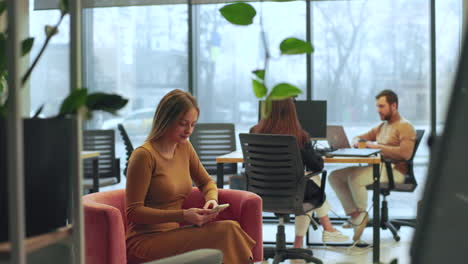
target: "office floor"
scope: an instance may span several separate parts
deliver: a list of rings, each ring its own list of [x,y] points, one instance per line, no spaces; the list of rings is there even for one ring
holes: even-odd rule
[[[416,159],[415,174],[419,185],[414,193],[396,193],[391,195],[388,200],[389,206],[389,213],[391,218],[400,217],[407,218],[416,216],[416,207],[417,201],[421,199],[426,176],[427,164],[425,160],[417,161]],[[372,248],[356,248],[338,247],[330,245],[325,247],[321,246],[315,246],[310,248],[314,251],[314,256],[320,259],[326,264],[357,264],[372,263]],[[409,251],[411,246],[412,235],[414,230],[408,227],[402,227],[400,231],[401,241],[395,242],[389,230],[381,230],[381,256],[380,261],[385,264],[389,264],[392,260],[397,259],[399,264],[406,264],[410,263]],[[343,211],[335,194],[331,188],[327,188],[327,198],[332,207],[333,212],[328,215],[331,217],[343,217]],[[265,223],[263,232],[264,236],[264,241],[274,241],[276,233],[276,224]],[[319,230],[315,231],[310,227],[310,241],[318,243],[321,242],[321,231],[319,226]],[[291,243],[294,238],[294,224],[286,224],[286,240]],[[372,228],[368,227],[363,233],[362,240],[372,244]],[[100,191],[125,188],[125,177],[120,184],[103,188]],[[351,238],[352,234],[352,229],[342,229],[340,225],[336,225],[336,227]],[[334,166],[326,166],[329,172],[340,167]],[[372,204],[370,200],[372,196],[369,191],[369,205]],[[372,215],[372,209],[370,209],[368,214]],[[281,263],[291,263],[289,260]],[[268,263],[273,263],[271,258]]]
[[[317,246],[309,247],[313,252],[315,257],[321,259],[326,264],[357,264],[372,263],[372,248],[344,247],[339,247],[332,245],[328,245],[326,246]],[[410,262],[409,252],[411,244],[412,235],[414,230],[408,227],[402,227],[400,231],[401,240],[397,242],[394,241],[390,231],[386,230],[381,231],[381,240],[380,261],[385,264],[389,264],[392,260],[397,259],[399,264],[409,264]],[[274,241],[276,227],[272,224],[264,224],[264,239],[267,241]],[[372,227],[366,228],[362,237],[362,240],[372,244]],[[294,233],[294,226],[291,224],[286,226],[287,241],[292,241]],[[320,242],[321,235],[320,231],[310,232],[311,242]],[[347,235],[352,236],[352,230],[348,229],[340,229]],[[281,263],[305,263],[304,261],[292,262],[288,260]],[[268,263],[272,263],[272,259],[268,259]]]

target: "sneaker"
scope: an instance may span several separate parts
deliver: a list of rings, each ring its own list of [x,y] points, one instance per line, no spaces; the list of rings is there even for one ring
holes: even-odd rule
[[[351,220],[351,223],[354,227],[354,232],[353,241],[355,241],[359,240],[369,220],[367,212],[361,212],[359,216],[354,219]]]
[[[325,242],[342,242],[349,241],[349,237],[343,234],[338,230],[332,231],[334,232],[323,231],[322,236],[322,241]]]

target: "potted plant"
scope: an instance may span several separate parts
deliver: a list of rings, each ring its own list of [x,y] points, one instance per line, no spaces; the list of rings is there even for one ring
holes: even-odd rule
[[[27,236],[37,235],[51,231],[66,224],[70,196],[69,189],[70,179],[69,175],[72,167],[70,139],[77,137],[75,115],[79,109],[85,112],[85,117],[90,118],[93,111],[100,110],[113,113],[125,106],[128,100],[116,94],[98,93],[88,93],[87,89],[74,89],[62,102],[59,113],[55,116],[50,118],[38,118],[42,108],[41,106],[32,118],[25,118],[23,123],[24,131],[24,156],[26,231]],[[0,184],[0,235],[0,242],[8,240],[8,199],[7,180],[6,121],[6,114],[8,110],[8,90],[6,85],[7,69],[7,57],[6,44],[8,36],[8,32],[0,32]],[[57,34],[59,26],[62,20],[68,13],[68,0],[60,0],[60,18],[55,26],[45,26],[46,39],[37,55],[21,80],[23,85],[27,82],[34,68],[37,64],[52,37]],[[29,53],[34,43],[34,38],[28,38],[22,41],[22,56]],[[0,16],[6,11],[6,1],[0,1]]]
[[[271,57],[264,30],[262,17],[260,19],[261,35],[265,53],[264,54],[264,67],[260,69],[256,69],[252,71],[252,84],[254,95],[260,100],[264,99],[266,103],[262,104],[262,118],[268,115],[271,110],[271,100],[280,100],[298,95],[303,92],[296,86],[292,84],[284,82],[277,84],[269,90],[266,84],[266,79],[269,62]],[[229,22],[235,25],[243,26],[247,26],[253,23],[253,20],[257,13],[254,7],[248,3],[239,2],[227,4],[219,9],[222,16]],[[279,47],[282,55],[289,55],[308,54],[312,53],[314,49],[311,43],[294,37],[288,37],[281,42]],[[273,0],[277,2],[285,2],[294,1],[296,0]]]

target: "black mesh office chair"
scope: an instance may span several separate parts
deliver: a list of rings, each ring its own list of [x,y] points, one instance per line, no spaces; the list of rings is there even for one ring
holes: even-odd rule
[[[124,176],[126,176],[126,174],[128,167],[128,162],[131,155],[134,149],[133,145],[123,125],[122,124],[118,124],[118,129],[123,140],[125,146],[126,152],[126,163],[124,171]]]
[[[322,261],[314,257],[310,249],[290,248],[286,248],[285,234],[284,229],[284,223],[290,214],[301,215],[321,206],[325,200],[324,190],[325,186],[326,171],[322,172],[320,195],[315,201],[304,201],[304,195],[306,184],[310,177],[317,174],[304,175],[304,169],[299,148],[295,137],[284,135],[250,134],[240,134],[240,140],[244,159],[247,184],[247,190],[257,194],[263,199],[263,211],[268,212],[272,212],[280,219],[277,228],[276,248],[264,248],[264,253],[265,259],[274,258],[273,264],[279,263],[287,259],[303,259],[307,262],[322,263]]]
[[[190,139],[190,140],[202,164],[210,175],[216,175],[217,171],[216,157],[235,151],[236,147],[235,126],[231,123],[197,123]],[[228,164],[224,164],[224,176],[225,174],[224,184],[228,184],[228,179],[233,175],[237,175],[237,163],[232,163]]]
[[[412,192],[416,189],[417,185],[416,179],[414,175],[413,166],[413,161],[414,157],[425,131],[423,130],[416,130],[416,139],[414,149],[411,158],[407,161],[408,167],[408,171],[405,177],[405,181],[402,183],[395,183],[391,166],[391,160],[384,160],[386,169],[389,180],[389,183],[380,183],[380,192],[383,196],[383,200],[381,206],[381,225],[380,223],[382,229],[388,229],[391,231],[395,241],[399,241],[400,239],[398,232],[401,226],[405,226],[416,227],[416,219],[400,220],[395,220],[389,219],[388,208],[388,203],[386,197],[392,192]],[[366,188],[372,189],[372,184]]]
[[[99,152],[99,180],[98,187],[102,187],[120,183],[121,178],[120,175],[120,159],[115,157],[115,135],[114,130],[85,130],[83,133],[83,150],[88,151],[95,151]],[[93,190],[93,182],[92,177],[93,173],[92,162],[84,160],[84,179],[83,184],[85,190],[90,190],[94,193],[100,190]]]

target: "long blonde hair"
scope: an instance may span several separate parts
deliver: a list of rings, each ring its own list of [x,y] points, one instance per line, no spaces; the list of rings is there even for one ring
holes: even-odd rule
[[[190,109],[195,108],[199,114],[199,108],[195,98],[190,94],[179,89],[175,89],[168,93],[163,97],[159,103],[153,118],[152,127],[149,135],[146,140],[149,141],[153,141],[158,139],[165,134],[168,128],[184,114],[188,112]]]

